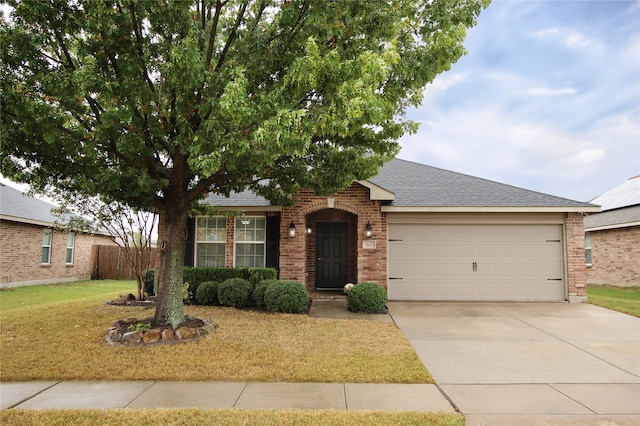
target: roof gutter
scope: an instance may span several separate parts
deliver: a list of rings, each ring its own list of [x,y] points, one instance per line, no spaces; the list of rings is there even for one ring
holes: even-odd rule
[[[638,226],[640,226],[640,221],[635,221],[637,222],[631,222],[616,224],[605,225],[587,228],[586,226],[585,228],[585,232],[590,232],[603,230],[607,230],[623,228]]]
[[[381,211],[388,213],[566,213],[570,212],[585,213],[595,213],[600,212],[600,206],[558,207],[532,207],[508,206],[504,207],[464,206],[381,206]]]

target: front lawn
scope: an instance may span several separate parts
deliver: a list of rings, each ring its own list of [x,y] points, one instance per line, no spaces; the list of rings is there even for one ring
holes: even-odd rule
[[[395,325],[373,321],[318,319],[304,315],[276,314],[222,307],[186,306],[186,313],[202,318],[211,318],[220,328],[199,342],[148,347],[112,347],[105,343],[105,332],[114,320],[133,317],[141,319],[153,316],[153,309],[104,305],[104,301],[117,297],[123,289],[62,301],[62,294],[71,290],[64,286],[43,286],[37,291],[42,293],[41,300],[35,303],[32,296],[35,287],[27,287],[0,291],[0,345],[2,349],[0,381],[65,380],[144,380],[304,382],[432,383],[432,379],[404,336]],[[71,287],[83,285],[91,290],[96,283],[73,283]]]
[[[635,316],[640,318],[640,286],[626,287],[620,287],[608,285],[594,285],[590,284],[587,288],[588,299],[589,303]]]
[[[206,410],[198,409],[115,410],[18,410],[13,409],[0,411],[0,424],[21,424],[59,426],[80,425],[92,425],[135,426],[142,424],[147,425],[178,425],[185,426],[216,425],[241,426],[250,425],[273,426],[285,426],[289,425],[302,426],[364,425],[373,426],[402,425],[464,426],[464,418],[461,414],[445,413],[383,412],[371,411],[297,410],[253,410],[219,409]]]

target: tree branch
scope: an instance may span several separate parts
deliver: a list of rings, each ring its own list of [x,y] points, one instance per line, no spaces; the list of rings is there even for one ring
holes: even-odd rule
[[[141,34],[134,3],[130,2],[129,6],[131,15],[134,32],[136,39],[136,47],[138,52],[138,56],[141,62],[142,66],[142,70],[143,76],[151,92],[155,92],[155,87],[148,74],[147,67],[146,63],[144,59],[144,55],[142,47],[143,46],[142,39],[142,34]]]
[[[223,2],[219,0],[216,2],[216,6],[215,13],[213,19],[209,36],[209,41],[205,63],[207,70],[210,66],[211,62],[215,43],[215,39],[217,34],[217,28],[219,21],[220,16],[222,9],[227,2]]]
[[[232,44],[235,39],[237,30],[242,22],[245,13],[249,2],[244,2],[239,9],[237,17],[233,27],[230,32],[226,43],[221,54],[214,70],[215,71],[219,70],[224,62],[226,56]]]

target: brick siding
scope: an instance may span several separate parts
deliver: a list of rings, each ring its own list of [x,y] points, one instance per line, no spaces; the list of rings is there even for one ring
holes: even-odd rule
[[[59,231],[54,231],[52,236],[50,264],[44,265],[41,262],[43,231],[48,228],[42,226],[2,220],[0,224],[0,282],[5,288],[13,285],[47,283],[90,279],[93,265],[92,248],[93,244],[113,244],[110,238],[80,233],[76,233],[73,265],[66,264],[67,232]]]
[[[310,289],[315,289],[315,237],[306,236],[304,232],[307,223],[315,227],[316,222],[348,222],[348,239],[347,246],[349,263],[347,272],[348,280],[356,283],[368,281],[376,282],[386,287],[387,279],[387,226],[385,214],[380,212],[380,202],[370,200],[369,190],[360,184],[354,183],[351,187],[330,197],[318,196],[310,190],[302,190],[298,196],[296,206],[289,208],[283,208],[281,219],[280,262],[280,279],[293,280],[303,283]],[[364,232],[367,223],[371,223],[375,235],[370,241],[375,241],[376,249],[363,249],[363,243],[366,239]],[[296,225],[297,235],[294,239],[287,236],[291,221]],[[331,208],[329,199],[334,200]]]
[[[579,301],[586,298],[586,271],[585,256],[584,233],[583,215],[580,213],[567,213],[565,217],[565,222],[567,266],[567,271],[568,291],[569,301]]]
[[[640,285],[640,226],[634,226],[614,229],[589,232],[591,236],[592,258],[592,265],[587,268],[587,278],[589,283],[620,285]]]

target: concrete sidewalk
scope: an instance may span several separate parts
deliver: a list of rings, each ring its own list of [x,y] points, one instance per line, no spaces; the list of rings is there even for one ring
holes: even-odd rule
[[[2,409],[16,408],[23,409],[105,409],[128,408],[133,409],[150,408],[204,408],[277,409],[319,409],[352,411],[358,410],[407,411],[430,412],[434,411],[455,412],[452,406],[435,385],[423,384],[371,384],[349,383],[261,383],[229,382],[156,382],[152,381],[122,382],[88,382],[63,381],[51,382],[0,383],[0,401]]]

